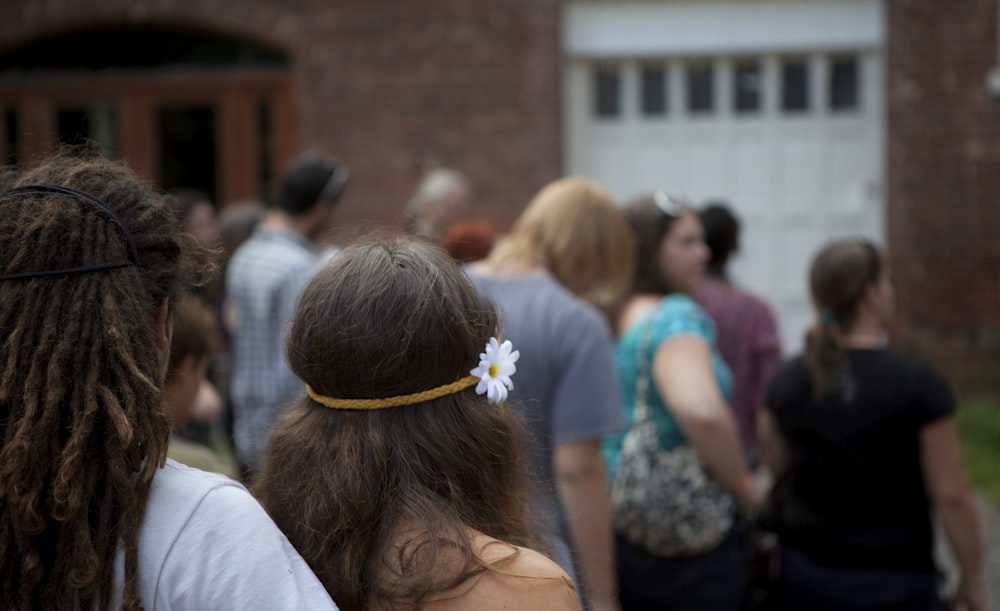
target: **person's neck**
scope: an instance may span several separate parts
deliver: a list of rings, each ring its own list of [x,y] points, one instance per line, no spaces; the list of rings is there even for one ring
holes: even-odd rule
[[[273,231],[283,231],[296,234],[308,241],[313,243],[313,239],[310,236],[312,229],[310,221],[306,218],[301,218],[293,217],[280,210],[271,210],[266,215],[262,221],[262,226]]]
[[[706,267],[705,272],[706,278],[717,281],[725,283],[729,283],[729,279],[726,273],[724,268],[720,268]]]
[[[547,274],[548,270],[542,261],[534,257],[509,257],[497,260],[488,258],[483,261],[471,264],[473,269],[484,275],[499,278],[510,278],[530,276],[538,276]]]
[[[662,299],[663,295],[648,293],[634,293],[627,297],[621,306],[615,322],[616,332],[619,336],[636,324],[645,314],[656,308]]]
[[[860,348],[875,349],[888,347],[888,336],[885,330],[877,321],[869,320],[860,320],[843,334],[841,342],[845,347],[852,348]]]

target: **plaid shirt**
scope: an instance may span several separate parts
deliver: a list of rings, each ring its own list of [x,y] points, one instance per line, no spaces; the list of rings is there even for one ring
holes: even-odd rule
[[[298,234],[263,227],[259,229],[234,253],[229,266],[226,279],[228,297],[235,316],[231,350],[232,356],[231,393],[234,417],[234,439],[237,456],[242,463],[256,469],[262,460],[272,426],[283,406],[304,392],[304,383],[290,370],[285,352],[285,340],[300,295],[315,269],[317,257],[308,241]]]

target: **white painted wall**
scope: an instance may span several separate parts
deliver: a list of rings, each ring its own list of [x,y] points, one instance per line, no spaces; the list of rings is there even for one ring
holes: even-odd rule
[[[685,0],[613,1],[578,0],[568,3],[564,17],[564,48],[569,57],[628,57],[669,54],[725,54],[768,51],[793,51],[881,48],[884,35],[882,7],[878,0]]]
[[[651,2],[577,2],[568,4],[565,15],[564,121],[566,172],[593,176],[624,201],[663,185],[682,189],[698,204],[714,197],[728,200],[743,222],[742,253],[733,264],[735,280],[768,298],[777,310],[785,350],[799,351],[802,334],[812,315],[805,283],[810,256],[829,238],[860,234],[884,243],[884,207],[882,189],[884,174],[883,19],[879,0],[787,0],[711,2],[675,1]],[[831,111],[826,104],[830,58],[845,56],[858,58],[861,101],[856,111]],[[731,104],[733,61],[760,61],[764,96],[761,111],[751,115],[735,114]],[[779,97],[781,62],[788,58],[804,58],[809,64],[811,108],[799,114],[781,110]],[[686,113],[684,69],[691,61],[709,61],[714,67],[716,111],[705,116]],[[665,116],[644,116],[639,109],[639,69],[653,61],[668,69],[669,110]],[[593,69],[599,65],[616,67],[621,73],[621,114],[614,118],[597,118],[593,111]]]

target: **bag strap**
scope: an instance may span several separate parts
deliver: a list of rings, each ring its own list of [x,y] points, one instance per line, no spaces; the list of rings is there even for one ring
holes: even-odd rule
[[[650,337],[655,316],[655,309],[645,323],[638,347],[635,408],[635,424],[643,423],[652,420],[649,404],[649,374],[651,357],[647,359],[646,354],[648,350]]]

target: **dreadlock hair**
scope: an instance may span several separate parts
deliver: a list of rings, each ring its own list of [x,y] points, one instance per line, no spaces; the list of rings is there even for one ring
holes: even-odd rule
[[[479,557],[472,545],[471,529],[508,544],[535,548],[537,541],[526,515],[528,480],[523,445],[524,427],[514,410],[488,403],[486,398],[470,388],[410,405],[372,410],[332,409],[305,397],[279,418],[253,492],[344,611],[375,609],[419,609],[431,595],[445,592],[494,567]],[[331,398],[366,399],[411,394],[466,377],[489,339],[498,333],[499,317],[493,305],[483,302],[456,262],[443,251],[416,237],[380,237],[344,249],[305,288],[288,337],[288,353],[291,369],[316,391]]]
[[[157,348],[156,316],[191,270],[173,213],[158,195],[124,164],[103,158],[92,151],[67,149],[22,174],[8,168],[0,181],[0,276],[96,266],[130,257],[124,233],[131,233],[139,264],[67,274],[0,280],[0,505],[0,607],[7,609],[108,609],[121,592],[121,609],[142,609],[137,587],[137,538],[154,474],[165,461],[171,425],[161,398],[163,355]],[[68,193],[37,191],[9,193],[8,188],[43,184],[72,188],[101,200],[121,219],[125,230],[119,229],[100,208]],[[124,551],[124,576],[113,574],[118,551]]]
[[[815,255],[810,268],[809,279],[812,301],[818,315],[817,320],[807,331],[805,337],[805,356],[812,378],[814,397],[819,398],[834,388],[845,372],[848,360],[842,344],[842,335],[855,321],[859,306],[868,287],[879,281],[883,270],[882,256],[876,247],[869,242],[857,239],[835,240],[825,246]]]

